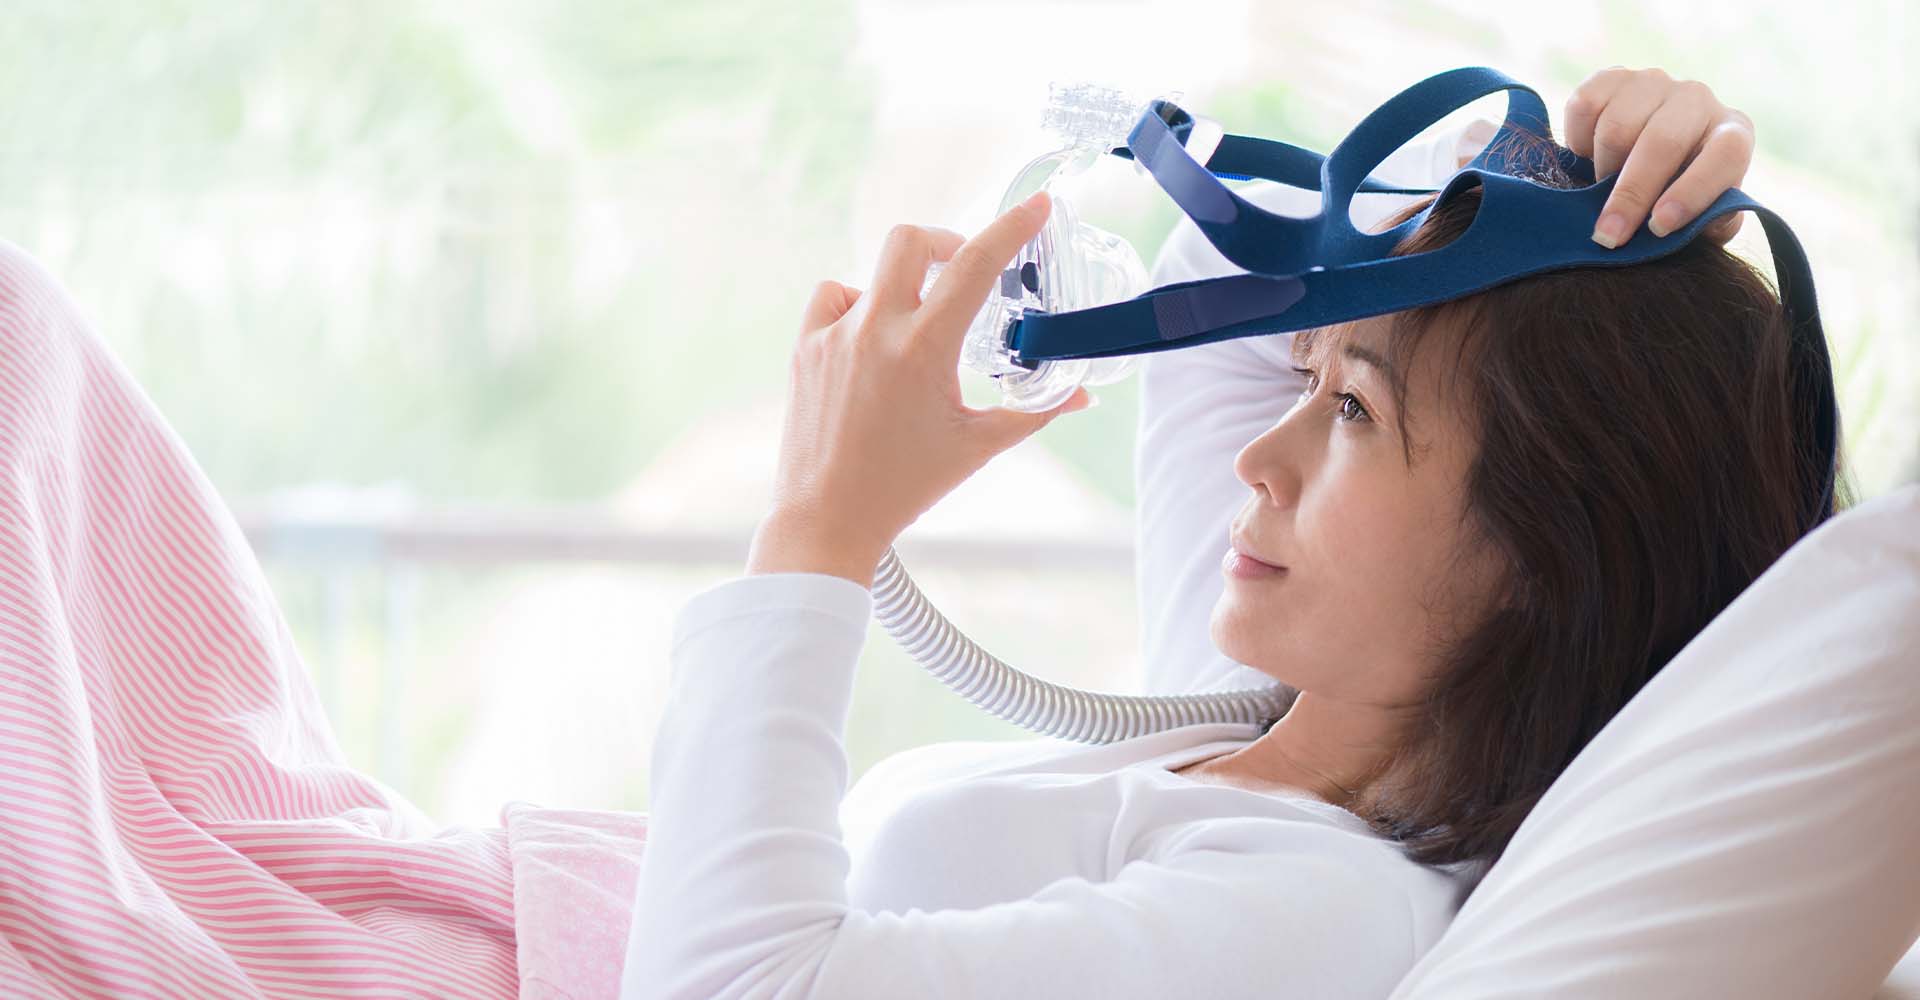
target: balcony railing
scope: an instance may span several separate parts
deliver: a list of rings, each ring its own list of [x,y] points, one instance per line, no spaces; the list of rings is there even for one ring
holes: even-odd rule
[[[380,633],[377,704],[371,706],[374,743],[370,768],[387,780],[405,788],[413,779],[404,706],[424,573],[447,567],[503,568],[539,564],[591,563],[660,568],[744,566],[754,528],[674,530],[634,525],[602,510],[568,507],[461,507],[392,509],[354,504],[314,505],[311,510],[260,502],[236,507],[234,515],[261,561],[315,575],[320,585],[317,633],[307,659],[323,703],[331,718],[343,717],[339,680],[357,575],[373,569],[379,581]],[[1133,539],[1117,534],[1079,538],[953,537],[909,530],[895,547],[908,570],[1132,573]]]

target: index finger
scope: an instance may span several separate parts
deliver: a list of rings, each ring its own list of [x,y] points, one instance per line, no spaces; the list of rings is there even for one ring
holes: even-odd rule
[[[1001,272],[1019,250],[1040,232],[1050,212],[1051,197],[1043,190],[1003,214],[956,250],[933,287],[924,298],[923,311],[937,329],[952,329],[956,338],[963,336],[988,294],[998,283]]]

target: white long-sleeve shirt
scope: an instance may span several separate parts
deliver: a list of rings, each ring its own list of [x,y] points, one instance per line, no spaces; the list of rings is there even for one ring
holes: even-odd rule
[[[843,737],[856,661],[869,631],[873,595],[854,581],[820,573],[780,573],[735,577],[695,594],[674,619],[669,702],[653,746],[649,828],[623,976],[622,998],[1097,998],[1384,998],[1447,926],[1466,884],[1464,873],[1415,865],[1352,813],[1303,795],[1264,793],[1198,781],[1170,769],[1240,747],[1260,734],[1251,723],[1198,724],[1101,746],[1058,740],[945,742],[901,752],[874,765],[850,791]],[[1231,469],[1235,453],[1285,413],[1300,389],[1287,358],[1288,334],[1245,338],[1144,356],[1137,450],[1138,574],[1145,691],[1156,693],[1266,686],[1273,678],[1219,654],[1207,636],[1230,521],[1248,494]],[[1154,267],[1154,285],[1238,272],[1183,218]],[[1453,138],[1403,151],[1375,174],[1413,184],[1444,178]],[[1317,193],[1258,183],[1241,192],[1267,209],[1305,215],[1317,209]],[[1381,214],[1402,199],[1368,195]]]

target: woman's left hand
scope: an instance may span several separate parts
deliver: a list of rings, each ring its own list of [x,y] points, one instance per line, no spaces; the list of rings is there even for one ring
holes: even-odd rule
[[[977,409],[964,404],[958,378],[961,347],[971,322],[1016,252],[1041,230],[1051,206],[1044,193],[998,217],[970,241],[948,230],[902,224],[889,233],[869,292],[823,280],[808,304],[791,363],[789,398],[771,509],[755,533],[746,573],[816,572],[840,575],[870,588],[879,561],[904,529],[996,455],[1020,442],[1063,413],[1087,407],[1092,399],[1082,387],[1055,409],[1030,414],[1005,408]],[[948,263],[923,302],[919,293],[933,261]]]

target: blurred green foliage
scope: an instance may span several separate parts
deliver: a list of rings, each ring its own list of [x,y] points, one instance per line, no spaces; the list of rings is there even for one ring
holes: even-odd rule
[[[769,273],[840,252],[850,190],[869,130],[868,88],[845,60],[851,10],[838,0],[703,5],[593,1],[487,8],[422,2],[155,3],[139,5],[32,0],[11,5],[0,38],[0,134],[0,235],[34,252],[75,289],[113,287],[114,294],[78,296],[229,498],[314,480],[406,483],[427,499],[513,501],[596,499],[627,480],[707,406],[762,389],[767,365],[721,362],[765,351],[790,324],[799,302],[734,294],[715,306],[710,327],[680,326],[696,302],[726,288],[719,271],[753,275],[751,260],[711,260],[717,244],[657,224],[688,181],[733,171],[756,204],[755,180],[791,186],[785,230],[806,235]],[[609,270],[596,294],[580,294],[580,274]],[[764,119],[764,133],[723,126]]]

